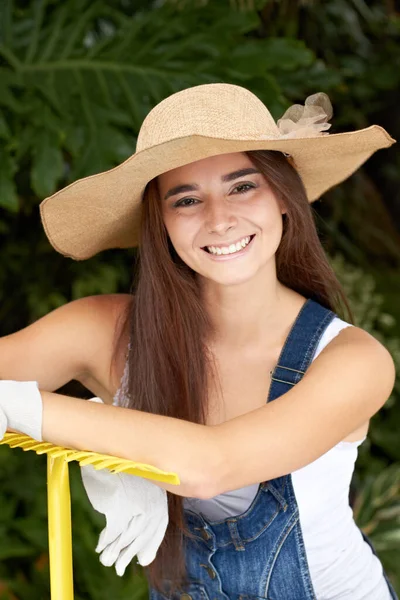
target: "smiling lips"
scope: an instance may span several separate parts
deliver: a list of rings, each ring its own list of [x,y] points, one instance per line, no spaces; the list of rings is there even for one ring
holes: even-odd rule
[[[215,255],[223,255],[234,254],[244,249],[250,242],[253,239],[254,235],[250,235],[252,236],[247,236],[242,238],[236,242],[229,245],[225,245],[217,246],[213,245],[211,246],[207,246],[202,249],[206,250],[209,253]]]

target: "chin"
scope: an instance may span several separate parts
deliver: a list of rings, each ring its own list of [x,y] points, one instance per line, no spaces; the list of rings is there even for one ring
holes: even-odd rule
[[[199,273],[200,277],[209,282],[219,285],[228,287],[229,286],[233,286],[245,284],[249,281],[255,276],[257,272],[256,270],[251,272],[250,273],[248,269],[247,272],[227,273],[227,272],[216,275],[216,273],[205,272]]]

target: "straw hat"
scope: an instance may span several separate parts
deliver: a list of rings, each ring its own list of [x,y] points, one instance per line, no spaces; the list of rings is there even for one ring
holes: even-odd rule
[[[332,109],[328,96],[322,92],[308,97],[304,105],[293,105],[276,123],[265,105],[253,93],[242,87],[221,82],[192,87],[173,94],[154,107],[143,121],[137,140],[136,152],[123,163],[112,169],[77,181],[42,201],[40,208],[41,219],[49,241],[58,252],[77,260],[87,259],[105,249],[134,247],[139,244],[140,215],[142,195],[146,185],[150,180],[167,171],[213,155],[262,149],[277,150],[289,155],[303,182],[310,202],[316,200],[327,190],[347,178],[377,150],[391,146],[395,141],[382,127],[375,125],[356,131],[337,134],[328,134]]]

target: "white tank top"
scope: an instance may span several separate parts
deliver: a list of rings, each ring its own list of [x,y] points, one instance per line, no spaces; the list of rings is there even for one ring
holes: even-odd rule
[[[292,481],[298,506],[301,525],[312,582],[318,600],[390,600],[391,596],[384,578],[381,563],[363,539],[360,531],[354,522],[352,510],[349,504],[349,488],[358,452],[358,447],[366,438],[354,442],[341,442],[310,464],[292,473]],[[200,513],[209,521],[220,520],[241,514],[249,508],[259,488],[258,483],[207,499],[184,498],[184,506],[192,511]],[[328,343],[343,329],[351,324],[335,317],[324,331],[312,360],[314,360]]]
[[[354,442],[341,442],[310,464],[292,473],[292,481],[299,510],[300,521],[311,577],[317,600],[391,600],[391,596],[384,577],[381,563],[363,539],[360,531],[354,522],[352,510],[349,504],[349,488],[358,452],[358,447],[366,438]],[[184,498],[184,507],[201,514],[210,521],[216,521],[241,514],[249,508],[257,493],[260,484],[255,484],[222,494],[210,499]],[[328,343],[343,329],[352,325],[335,316],[325,330],[316,349],[313,361]],[[114,404],[119,404],[126,382],[126,371],[114,400]]]

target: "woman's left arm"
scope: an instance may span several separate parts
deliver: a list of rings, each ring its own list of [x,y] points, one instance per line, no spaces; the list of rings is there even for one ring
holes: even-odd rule
[[[285,394],[260,408],[215,427],[214,432],[219,442],[219,450],[226,456],[220,463],[222,467],[215,480],[215,485],[208,497],[244,486],[285,475],[305,466],[321,456],[370,419],[385,403],[392,391],[396,375],[394,362],[390,353],[381,343],[365,331],[356,327],[350,327],[341,331],[339,335],[331,341],[311,364],[302,379]]]
[[[51,392],[41,391],[43,402],[43,439],[58,445],[108,454],[152,465],[164,470],[177,472],[181,481],[181,486],[159,485],[180,495],[204,498],[290,473],[314,461],[374,415],[388,398],[394,385],[395,369],[392,357],[384,346],[362,329],[351,327],[343,330],[321,353],[310,366],[302,380],[285,394],[262,407],[216,426],[205,426],[174,418],[118,407],[87,402]]]

